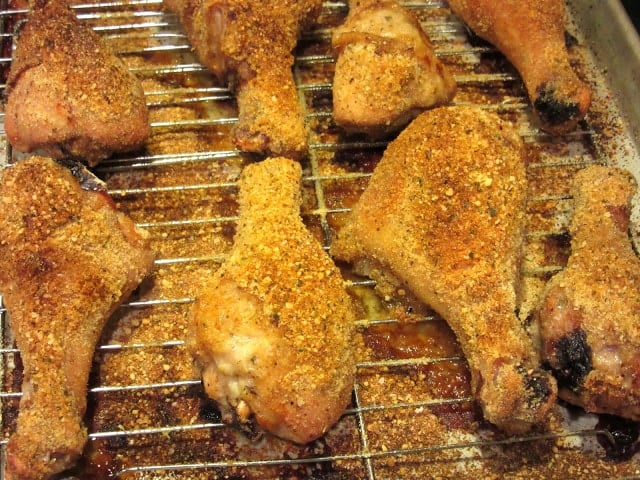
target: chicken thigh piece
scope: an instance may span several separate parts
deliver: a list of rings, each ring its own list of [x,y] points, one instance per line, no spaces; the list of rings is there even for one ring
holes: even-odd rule
[[[415,15],[394,0],[351,0],[349,4],[350,10],[345,22],[333,31],[332,45],[337,58],[333,83],[333,121],[349,132],[364,133],[373,138],[385,136],[402,128],[424,109],[449,102],[455,94],[456,84],[448,70],[436,57],[430,41]]]
[[[318,16],[322,4],[321,0],[166,0],[166,7],[177,14],[200,61],[216,75],[221,83],[228,83],[236,91],[239,114],[239,121],[234,134],[234,141],[239,150],[256,153],[281,155],[298,160],[307,152],[307,136],[304,115],[292,73],[294,58],[292,53],[302,29],[309,27]]]
[[[189,345],[202,371],[206,393],[219,404],[225,422],[247,422],[252,416],[258,425],[276,435],[298,443],[307,443],[319,437],[339,419],[350,400],[355,374],[353,343],[355,320],[354,306],[338,269],[319,243],[305,227],[300,216],[301,190],[301,168],[296,162],[281,157],[246,166],[239,182],[239,220],[230,257],[204,286],[197,298],[191,315],[192,333]]]
[[[514,128],[495,114],[473,107],[439,107],[422,113],[388,146],[370,181],[332,245],[331,251],[335,257],[352,263],[356,271],[374,279],[381,294],[387,295],[406,288],[441,315],[456,334],[469,365],[472,378],[471,387],[488,421],[509,433],[523,433],[536,424],[544,425],[557,396],[555,380],[540,367],[539,353],[516,314],[519,304],[519,270],[524,236],[526,179],[522,157],[522,144]]]
[[[633,250],[628,233],[629,229],[630,201],[637,189],[636,181],[628,171],[612,167],[590,166],[576,174],[573,186],[574,212],[570,227],[572,250],[566,268],[557,274],[548,282],[538,314],[544,359],[548,362],[558,380],[560,397],[591,412],[612,414],[640,421],[640,261]]]
[[[541,128],[552,134],[562,134],[574,130],[577,124],[586,115],[591,102],[591,89],[576,75],[570,63],[565,41],[565,9],[564,0],[540,0],[533,2],[525,2],[518,0],[508,0],[497,2],[493,0],[449,0],[450,7],[477,35],[496,46],[507,58],[519,72],[525,84],[535,114],[539,121]]]
[[[34,0],[26,23],[20,31],[7,83],[7,96],[5,122],[6,133],[12,146],[22,152],[42,150],[52,157],[59,158],[69,156],[81,159],[92,166],[115,153],[135,150],[143,147],[150,134],[147,106],[140,82],[90,28],[79,21],[64,0]]]
[[[87,385],[95,347],[104,325],[111,314],[152,269],[154,256],[149,248],[146,233],[136,228],[128,217],[116,211],[112,202],[95,178],[76,164],[73,171],[80,176],[87,175],[80,183],[68,169],[47,157],[31,157],[5,169],[0,175],[0,286],[23,366],[23,383],[16,430],[8,440],[5,479],[10,480],[44,480],[70,467],[81,454],[87,438],[83,417],[86,407]]]

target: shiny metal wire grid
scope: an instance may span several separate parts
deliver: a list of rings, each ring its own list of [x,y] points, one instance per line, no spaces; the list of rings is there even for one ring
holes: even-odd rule
[[[141,476],[172,472],[187,478],[195,471],[223,470],[231,468],[328,463],[344,460],[359,461],[368,480],[379,478],[374,460],[418,455],[426,459],[434,452],[521,443],[525,449],[529,442],[545,438],[571,437],[588,438],[607,432],[593,428],[581,428],[558,433],[493,440],[471,440],[448,444],[385,450],[374,448],[369,444],[365,414],[374,411],[389,411],[402,408],[417,409],[453,403],[468,403],[473,399],[467,398],[374,405],[362,405],[359,397],[360,384],[356,381],[352,407],[345,412],[345,416],[354,416],[361,447],[353,451],[326,456],[298,459],[241,460],[225,459],[207,462],[132,466],[114,474],[118,478],[133,475]],[[91,23],[109,43],[125,39],[139,39],[134,48],[125,48],[117,52],[123,55],[156,55],[165,60],[152,67],[136,67],[132,70],[142,78],[170,74],[177,77],[205,71],[203,66],[191,59],[189,42],[173,16],[162,12],[161,0],[126,0],[74,6],[79,18]],[[490,46],[469,40],[469,34],[462,24],[450,15],[443,14],[427,21],[423,25],[433,41],[438,55],[445,63],[455,62],[458,67],[455,76],[460,92],[472,87],[490,90],[508,84],[517,84],[520,80],[511,70],[475,71],[474,66],[481,55],[494,52]],[[325,184],[369,177],[369,173],[357,171],[330,175],[320,169],[318,156],[330,152],[370,151],[384,149],[385,143],[349,140],[324,141],[317,135],[310,139],[309,168],[303,183],[315,193],[315,208],[304,215],[316,218],[322,233],[324,245],[328,250],[331,237],[330,216],[347,213],[348,207],[326,205]],[[147,171],[166,166],[216,162],[237,158],[240,154],[234,150],[213,149],[204,152],[163,155],[145,155],[114,158],[103,162],[96,170],[100,176],[120,172]],[[567,147],[561,155],[555,151],[543,152],[527,167],[529,172],[580,167],[591,163],[605,162],[593,147],[589,128],[583,126],[561,140]],[[216,86],[204,87],[176,86],[168,90],[146,91],[150,108],[166,106],[163,96],[171,96],[173,105],[214,104],[232,101],[233,97],[228,89]],[[308,121],[331,118],[331,109],[311,108],[305,99],[317,93],[328,94],[331,89],[330,77],[315,81],[306,80],[302,72],[306,68],[333,63],[331,54],[297,55],[295,74]],[[483,108],[492,109],[516,119],[525,142],[545,144],[551,140],[528,121],[530,114],[526,96],[506,94],[499,103],[480,103]],[[90,431],[90,439],[150,437],[199,430],[216,430],[224,427],[220,422],[195,422],[190,424],[162,425],[134,430]],[[145,186],[109,190],[116,200],[135,195],[152,196],[165,193],[234,188],[235,181],[169,186]],[[132,391],[188,388],[200,385],[198,378],[186,378],[180,381],[152,384],[132,382],[125,385],[90,384],[90,395],[115,393],[126,394]],[[238,120],[235,115],[205,117],[189,120],[152,122],[153,132],[180,132],[184,129],[233,125]],[[464,362],[463,358],[456,356],[443,358],[389,359],[358,363],[358,372],[445,362]],[[138,222],[140,226],[152,230],[236,222],[236,216],[189,218],[177,220]],[[20,352],[12,346],[6,311],[0,306],[0,334],[5,342],[0,347],[0,366],[2,373]],[[129,349],[184,348],[184,338],[153,343],[107,344],[98,346],[98,352],[115,352]],[[177,295],[173,298],[160,298],[126,302],[121,309],[158,308],[169,305],[191,304],[193,297]],[[157,265],[179,265],[200,262],[221,263],[225,255],[168,257],[155,260]],[[566,222],[560,218],[553,227],[529,230],[528,235],[531,240],[566,233]],[[569,196],[553,192],[541,192],[529,197],[529,204],[544,203],[564,204]],[[446,12],[446,2],[438,0],[405,2],[406,6],[419,11],[441,9]],[[525,275],[531,277],[548,275],[562,269],[561,265],[532,265],[525,266]],[[399,323],[397,318],[361,318],[357,327],[363,332],[376,325]],[[303,34],[306,42],[326,42],[330,37],[330,29],[321,28]],[[345,15],[346,3],[326,1],[322,15]],[[6,25],[9,20],[24,14],[25,10],[4,8],[0,13],[0,20]],[[0,403],[16,402],[22,393],[4,388],[0,391]],[[347,282],[349,287],[373,288],[373,282],[364,279]],[[11,163],[15,156],[5,141],[6,163]],[[12,31],[3,30],[1,36],[4,43],[12,41]],[[0,443],[3,453],[8,433],[3,425]],[[0,57],[0,67],[9,67],[11,56]],[[465,97],[458,95],[453,104],[470,103]],[[434,320],[428,316],[421,321]]]

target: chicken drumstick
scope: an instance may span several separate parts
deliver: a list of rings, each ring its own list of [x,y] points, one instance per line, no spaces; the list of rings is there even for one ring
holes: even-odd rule
[[[447,69],[436,57],[430,41],[414,14],[400,5],[394,0],[351,0],[349,13],[345,22],[333,31],[332,44],[337,57],[333,85],[333,116],[335,123],[352,132],[362,132],[374,138],[386,135],[402,128],[424,109],[450,101],[455,94],[456,86],[452,76]]]
[[[225,421],[239,420],[244,423],[253,416],[258,425],[278,436],[300,443],[307,443],[320,436],[339,419],[350,399],[355,373],[353,342],[355,315],[351,298],[345,290],[340,272],[315,238],[306,230],[299,213],[301,198],[300,188],[301,170],[298,164],[286,158],[272,158],[246,167],[239,182],[239,220],[230,257],[203,288],[193,309],[190,348],[201,367],[206,393],[219,403]]]
[[[627,170],[602,166],[591,166],[577,173],[573,183],[574,213],[570,227],[572,251],[566,268],[549,280],[538,314],[544,357],[554,371],[560,387],[559,396],[569,402],[583,407],[586,411],[613,414],[640,421],[640,261],[633,250],[628,234],[631,199],[637,189],[636,181]]]
[[[374,278],[381,293],[388,294],[399,288],[408,289],[442,316],[456,334],[470,367],[473,391],[483,410],[485,418],[507,432],[520,433],[544,422],[556,398],[556,386],[553,378],[541,368],[538,352],[515,313],[518,307],[519,269],[524,233],[524,207],[526,184],[521,141],[513,127],[495,114],[471,107],[440,107],[421,114],[388,146],[369,183],[332,246],[333,256],[353,263],[356,271]]]
[[[23,152],[30,152],[41,149],[54,158],[69,156],[82,159],[92,166],[116,152],[132,151],[142,147],[151,133],[144,93],[139,82],[122,61],[111,52],[96,33],[79,21],[64,0],[34,0],[26,23],[19,33],[17,44],[7,83],[7,98],[5,122],[7,137],[14,148]]]
[[[86,406],[87,384],[95,346],[106,321],[119,304],[137,287],[153,266],[153,256],[145,233],[137,229],[129,218],[115,210],[112,201],[96,183],[85,182],[82,186],[68,169],[48,158],[32,157],[5,169],[0,176],[0,285],[23,365],[22,395],[15,433],[10,437],[7,447],[6,479],[11,480],[43,480],[71,466],[83,451],[87,433],[82,421]]]
[[[265,1],[249,0],[167,0],[166,7],[178,15],[201,62],[217,76],[220,82],[229,83],[236,91],[239,113],[239,121],[234,134],[234,142],[241,151],[281,155],[296,159],[303,156],[307,149],[307,137],[304,118],[292,72],[294,58],[292,53],[302,29],[307,28],[316,18],[321,8],[321,0],[269,0]]]
[[[572,131],[585,115],[591,103],[591,92],[588,86],[577,77],[570,63],[565,41],[565,11],[564,0],[538,0],[531,2],[516,0],[449,0],[450,8],[479,36],[496,46],[507,58],[519,72],[525,84],[534,111],[543,129],[553,134],[560,134]]]

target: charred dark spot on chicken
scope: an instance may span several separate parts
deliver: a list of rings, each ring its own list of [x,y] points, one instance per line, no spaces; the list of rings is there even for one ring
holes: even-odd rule
[[[585,331],[581,329],[577,329],[553,342],[553,348],[555,360],[552,368],[556,377],[560,384],[572,390],[576,390],[580,388],[583,383],[585,378],[592,369],[591,348],[588,344]]]
[[[554,396],[555,392],[553,387],[549,382],[549,376],[543,369],[537,369],[533,371],[523,371],[522,373],[524,380],[525,389],[528,395],[527,401],[531,408],[536,408],[548,401],[550,397]]]
[[[551,125],[559,125],[568,122],[581,115],[580,107],[578,103],[564,100],[557,92],[555,86],[546,83],[537,87],[533,105],[542,121]]]

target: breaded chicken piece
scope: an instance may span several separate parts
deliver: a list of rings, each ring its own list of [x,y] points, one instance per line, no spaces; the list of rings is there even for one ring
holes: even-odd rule
[[[495,114],[473,107],[440,107],[421,114],[388,146],[369,183],[334,242],[331,251],[335,257],[352,263],[357,271],[376,280],[378,289],[383,295],[406,288],[441,315],[449,324],[459,340],[471,371],[472,389],[488,421],[511,434],[525,432],[535,425],[544,423],[556,397],[556,385],[550,375],[541,369],[538,352],[516,314],[519,304],[519,271],[524,234],[526,181],[520,140],[514,128]]]
[[[566,268],[557,274],[548,282],[538,314],[544,359],[548,362],[558,380],[560,397],[591,412],[613,414],[640,421],[640,261],[632,248],[629,236],[630,201],[637,189],[636,181],[628,171],[612,167],[590,166],[576,174],[573,185],[574,212],[570,227],[571,239],[571,254]]]
[[[321,0],[166,0],[166,7],[177,14],[200,61],[214,73],[221,83],[230,85],[236,92],[239,112],[239,121],[234,133],[234,142],[241,151],[285,156],[298,160],[307,153],[307,136],[304,115],[292,73],[294,59],[293,52],[302,29],[309,27],[317,18],[322,4]]]
[[[42,150],[53,158],[76,157],[93,166],[114,153],[132,151],[142,148],[150,134],[147,106],[140,82],[89,27],[80,22],[64,0],[35,0],[24,27],[20,30],[7,84],[7,95],[5,125],[7,136],[13,148],[23,152]]]
[[[349,13],[344,23],[333,31],[332,45],[337,58],[333,83],[333,121],[349,132],[364,133],[373,138],[382,137],[401,129],[424,109],[449,102],[455,94],[456,84],[448,70],[436,57],[429,39],[414,14],[394,0],[350,0]]]
[[[102,188],[87,176],[81,184],[68,169],[49,158],[31,157],[5,169],[0,177],[0,287],[23,366],[22,395],[15,433],[8,439],[5,477],[9,480],[44,480],[73,465],[82,452],[88,434],[83,422],[86,406],[87,384],[95,347],[105,324],[111,314],[152,269],[154,256],[149,247],[146,233],[136,228],[128,217],[116,211],[113,203]],[[75,173],[83,175],[83,170],[76,164]]]
[[[497,2],[493,0],[450,0],[450,7],[477,35],[496,46],[507,58],[519,72],[525,84],[535,114],[542,129],[552,134],[562,134],[574,130],[577,124],[586,115],[591,102],[591,90],[575,73],[570,61],[565,41],[565,9],[564,0],[540,0],[532,2],[525,2],[518,0],[508,0]]]
[[[351,298],[346,291],[340,272],[318,242],[305,227],[300,216],[301,192],[301,170],[298,164],[286,158],[272,158],[246,167],[239,182],[239,220],[230,257],[202,288],[191,314],[192,331],[189,346],[201,368],[206,393],[219,404],[225,421],[239,420],[246,423],[252,416],[258,425],[276,435],[298,443],[307,443],[319,437],[339,419],[350,400],[355,374],[353,343],[355,313]]]

